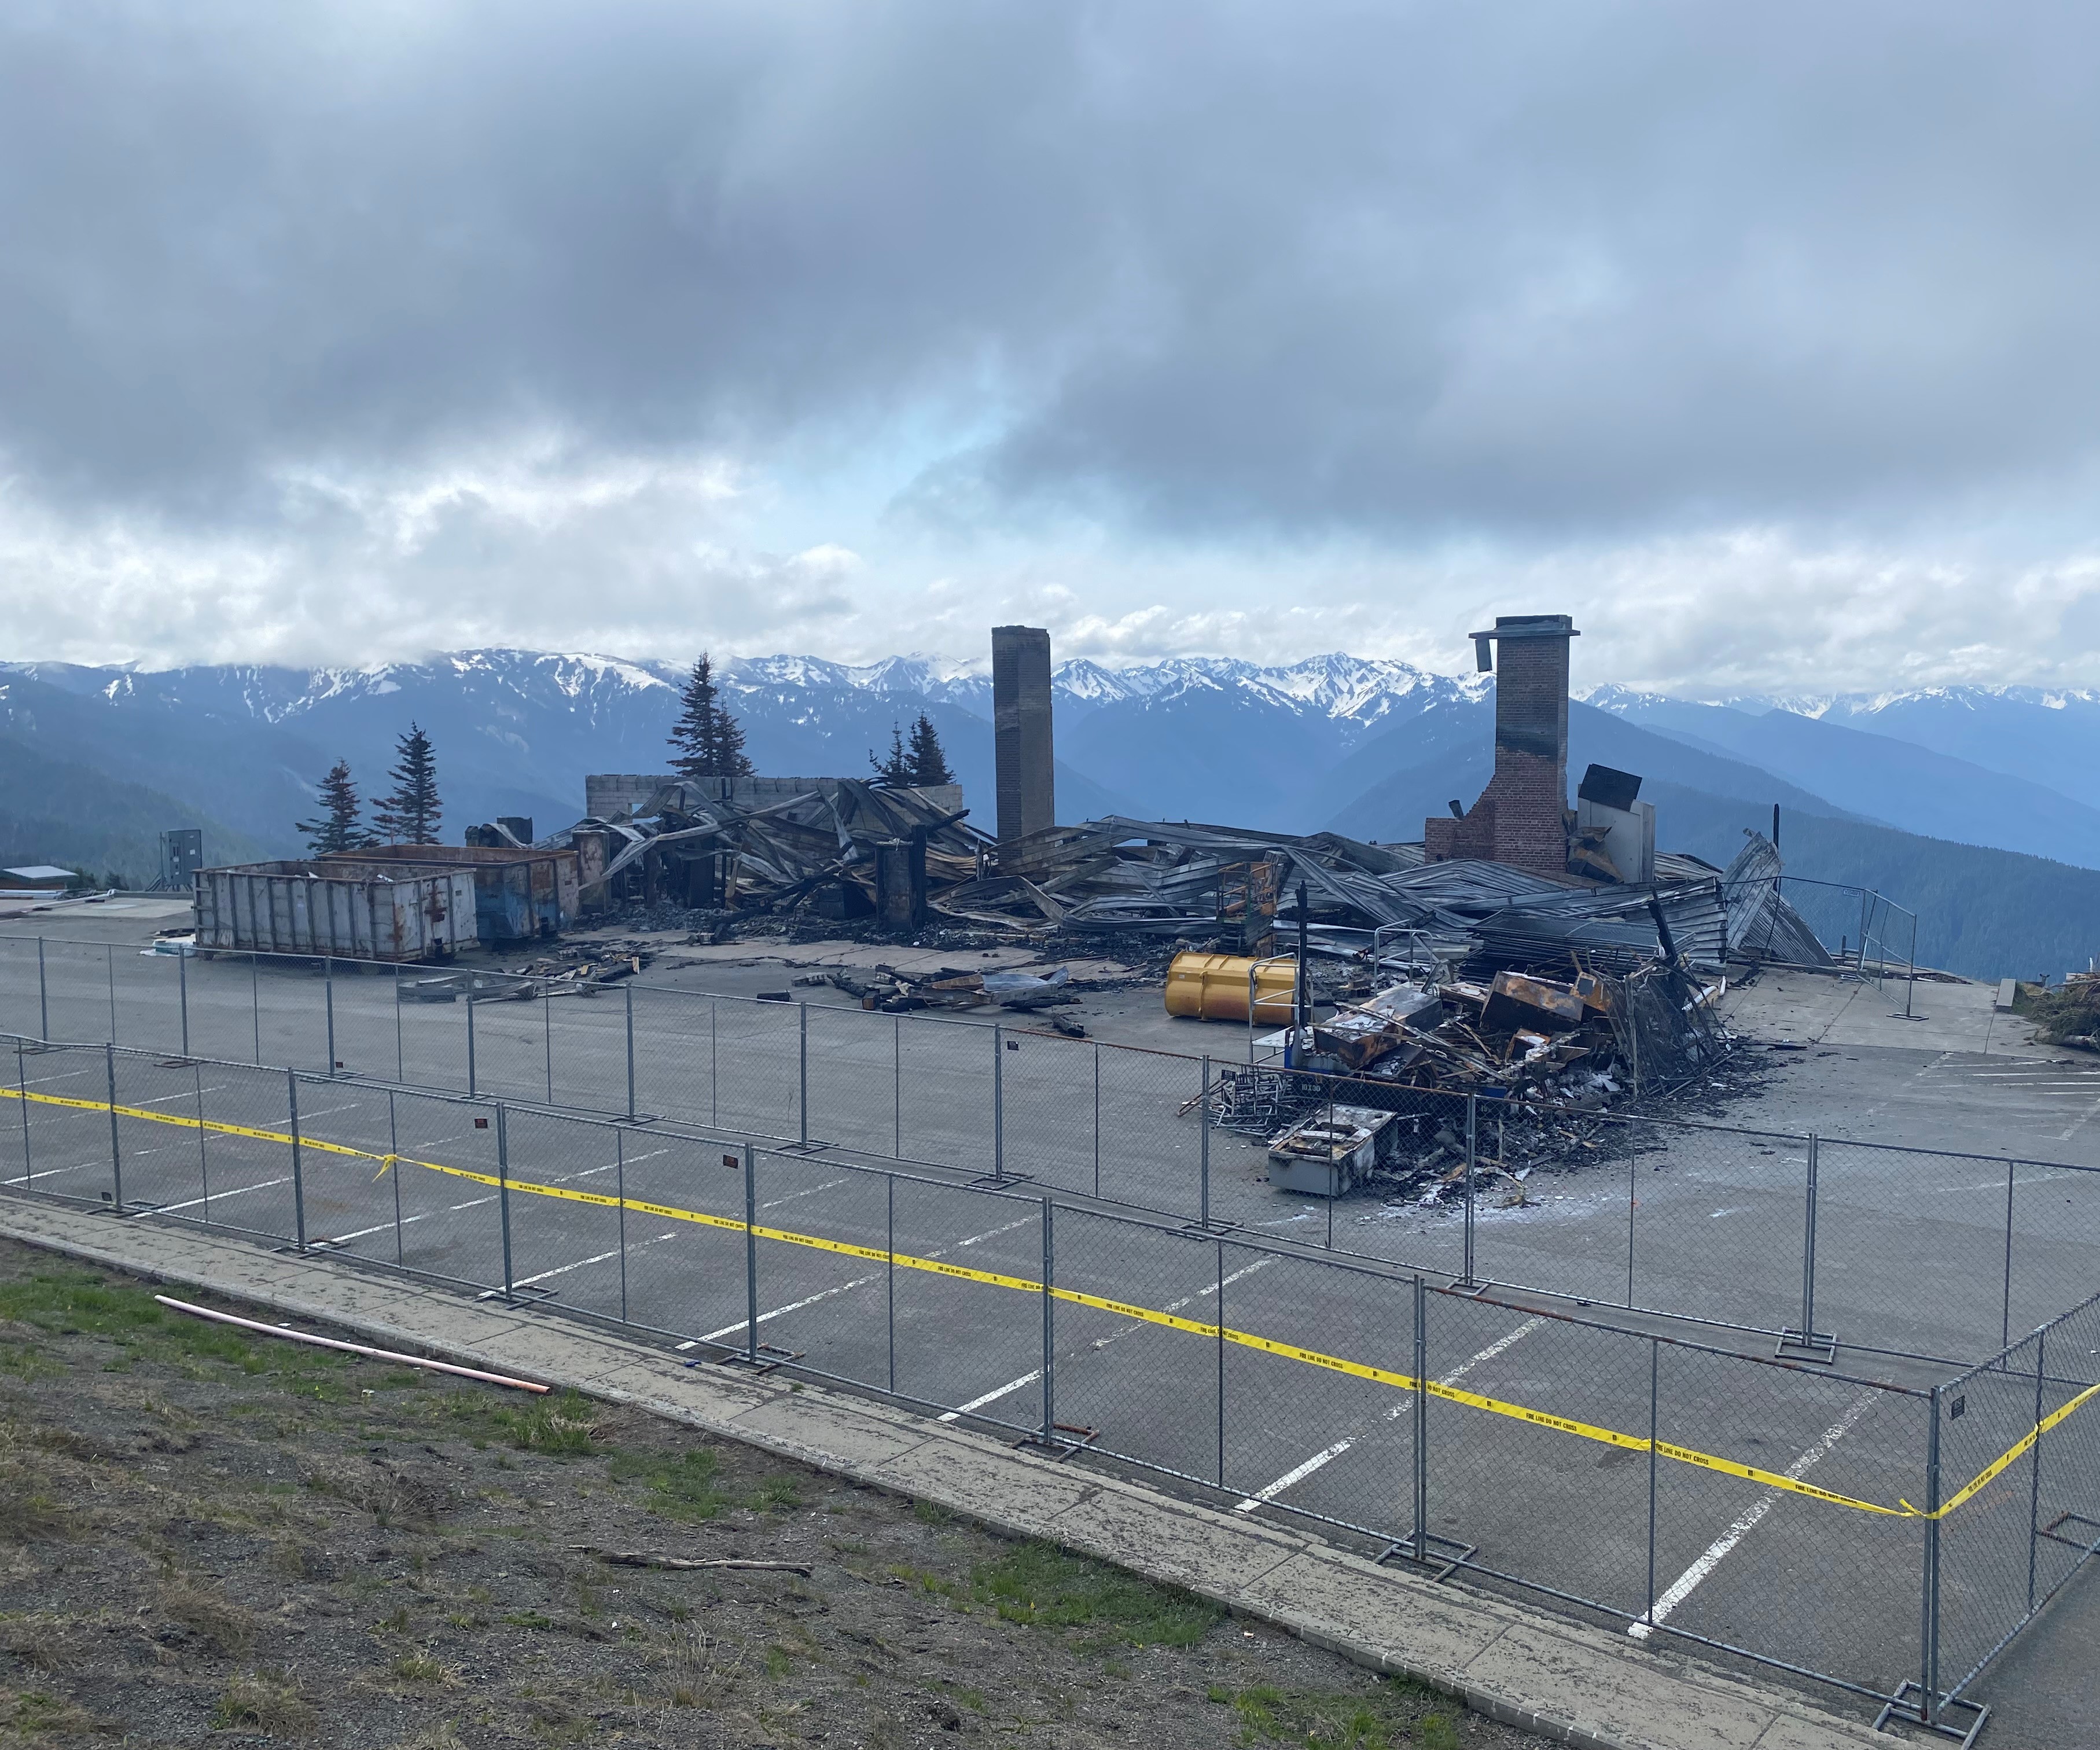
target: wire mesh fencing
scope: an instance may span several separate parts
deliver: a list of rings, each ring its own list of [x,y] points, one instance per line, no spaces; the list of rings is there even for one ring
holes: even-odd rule
[[[869,1164],[788,1140],[770,1145],[492,1098],[114,1047],[48,1047],[17,1041],[0,1158],[8,1187],[137,1219],[180,1220],[451,1281],[489,1296],[660,1334],[674,1350],[843,1382],[1061,1452],[1142,1468],[1236,1513],[1290,1515],[1360,1541],[1367,1554],[1531,1589],[1639,1637],[1679,1636],[1807,1673],[1921,1712],[1955,1707],[1983,1667],[2100,1540],[2100,1458],[2087,1405],[2099,1399],[2100,1304],[2084,1304],[1982,1365],[1930,1386],[1810,1367],[1545,1306],[1289,1240],[1060,1199],[1026,1171],[1070,1172],[1054,1153],[1021,1157],[1005,1182]]]

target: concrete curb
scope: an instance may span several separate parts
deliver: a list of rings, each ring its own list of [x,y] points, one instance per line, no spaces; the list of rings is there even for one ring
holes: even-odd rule
[[[1379,1567],[1310,1536],[1171,1498],[1133,1483],[1080,1470],[884,1404],[674,1356],[588,1326],[474,1301],[431,1285],[377,1276],[324,1256],[293,1256],[236,1239],[10,1199],[0,1203],[0,1233],[31,1245],[368,1334],[390,1345],[563,1386],[735,1439],[893,1493],[930,1501],[1007,1533],[1046,1540],[1189,1590],[1386,1673],[1418,1679],[1489,1717],[1582,1750],[1829,1750],[1890,1741],[1804,1699],[1517,1604]]]

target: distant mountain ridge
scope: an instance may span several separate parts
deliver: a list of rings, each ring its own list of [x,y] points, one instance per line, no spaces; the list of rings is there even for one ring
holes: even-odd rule
[[[436,745],[447,838],[497,813],[531,815],[543,833],[577,817],[588,770],[664,770],[683,664],[598,654],[485,648],[411,663],[346,667],[206,666],[167,669],[0,663],[0,734],[49,780],[50,806],[15,807],[19,856],[61,862],[134,854],[157,809],[244,853],[292,853],[320,775],[345,757],[367,796],[383,788],[396,737],[412,718]],[[1908,884],[1946,910],[1926,938],[1959,954],[2001,954],[2045,966],[2100,928],[2100,887],[2085,871],[2100,867],[2100,693],[2011,687],[1924,689],[1795,699],[1692,700],[1599,685],[1573,706],[1571,782],[1592,758],[1643,774],[1657,804],[1662,843],[1725,862],[1745,825],[1768,823],[1771,805],[1824,824],[1789,840],[1801,873]],[[1424,815],[1477,795],[1491,757],[1493,677],[1434,675],[1400,661],[1334,653],[1279,665],[1201,656],[1121,666],[1069,660],[1055,670],[1059,817],[1070,822],[1107,813],[1415,838]],[[855,774],[921,710],[933,721],[980,822],[992,825],[991,691],[985,665],[906,655],[862,665],[779,654],[723,661],[717,669],[760,770],[785,776]],[[1982,932],[1961,920],[1996,906],[1992,874],[2032,916]],[[122,833],[106,830],[119,804],[81,774],[125,786]]]

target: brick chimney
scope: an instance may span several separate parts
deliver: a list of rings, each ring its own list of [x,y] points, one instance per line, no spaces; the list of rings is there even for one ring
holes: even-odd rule
[[[1493,630],[1473,633],[1480,670],[1496,669],[1494,774],[1489,786],[1463,818],[1434,817],[1425,822],[1425,850],[1429,862],[1470,857],[1502,862],[1542,874],[1562,875],[1568,866],[1567,774],[1569,641],[1577,635],[1568,615],[1498,616]],[[1501,646],[1498,665],[1493,647]]]

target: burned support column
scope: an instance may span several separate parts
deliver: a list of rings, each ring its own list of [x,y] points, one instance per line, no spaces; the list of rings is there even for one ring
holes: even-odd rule
[[[924,828],[914,831],[907,839],[881,840],[876,844],[876,904],[879,923],[886,928],[915,931],[924,928],[927,920],[926,835]]]
[[[997,831],[1002,847],[1055,825],[1050,644],[1048,630],[1021,626],[993,628],[993,675],[995,744]]]

